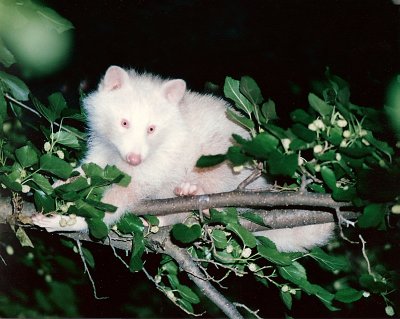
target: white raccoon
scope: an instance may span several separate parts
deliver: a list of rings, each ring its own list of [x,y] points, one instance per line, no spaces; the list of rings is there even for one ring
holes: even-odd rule
[[[228,119],[226,115],[227,102],[210,95],[199,94],[186,90],[186,83],[182,80],[164,80],[151,74],[139,74],[132,70],[126,70],[116,66],[110,66],[107,71],[98,88],[85,99],[84,104],[88,119],[89,134],[88,151],[83,163],[93,162],[103,167],[108,164],[114,165],[132,177],[129,187],[112,186],[105,194],[103,201],[119,207],[115,213],[106,213],[104,220],[107,226],[117,222],[127,210],[131,210],[138,201],[145,198],[153,199],[187,195],[215,193],[234,190],[247,176],[250,172],[235,173],[227,162],[210,168],[202,169],[195,167],[196,161],[203,155],[225,153],[232,144],[232,133],[248,138],[248,132]],[[316,245],[324,245],[331,237],[334,225],[330,223],[267,231],[262,234],[273,240],[280,251],[304,251]],[[35,224],[50,231],[85,231],[88,227],[84,218],[78,216],[75,225],[60,227],[60,215],[48,217],[38,214],[33,219]],[[258,186],[268,186],[264,179],[257,182]]]

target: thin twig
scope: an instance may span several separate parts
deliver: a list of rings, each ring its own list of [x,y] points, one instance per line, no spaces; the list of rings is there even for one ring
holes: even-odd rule
[[[86,261],[84,257],[82,249],[80,240],[76,240],[77,245],[80,256],[84,266],[84,272],[87,273],[89,279],[91,283],[95,299],[100,300],[107,299],[110,297],[98,297],[97,294],[95,283],[93,279],[87,266]]]
[[[257,167],[256,167],[250,175],[243,181],[238,185],[237,189],[240,190],[244,190],[248,185],[252,183],[260,177],[262,173],[262,167],[263,167],[262,163],[258,163]]]
[[[361,234],[360,233],[359,237],[361,241],[362,245],[362,253],[365,260],[366,260],[368,273],[375,279],[375,275],[373,273],[371,269],[370,263],[368,257],[366,253],[366,249],[365,246],[366,242],[363,238]]]
[[[5,260],[0,253],[0,258],[4,264],[6,267],[7,265],[7,264]]]
[[[250,308],[245,305],[240,303],[235,302],[233,303],[236,307],[240,307],[243,308],[258,319],[262,319],[263,318],[258,315],[259,310],[254,311],[250,309]]]
[[[353,222],[343,217],[342,214],[339,209],[336,209],[336,215],[338,219],[338,224],[337,222],[339,229],[341,238],[348,242],[352,244],[357,244],[360,242],[350,240],[345,234],[344,234],[342,225],[343,223],[348,227],[350,225],[354,227],[355,227],[355,222]]]
[[[7,93],[3,96],[9,100],[18,105],[28,110],[36,115],[41,118],[43,116],[40,113],[23,103],[17,100],[8,94]]]
[[[121,261],[124,266],[128,269],[130,269],[130,266],[117,254],[116,250],[112,244],[111,243],[110,245],[110,246],[112,250],[115,257]],[[110,243],[112,242],[111,238],[109,235],[108,238],[110,242]]]

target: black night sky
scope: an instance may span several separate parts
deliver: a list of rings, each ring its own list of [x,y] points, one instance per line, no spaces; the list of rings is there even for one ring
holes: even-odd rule
[[[310,91],[310,81],[323,78],[326,66],[351,83],[353,102],[370,106],[381,107],[384,99],[383,92],[388,82],[399,69],[399,49],[400,9],[389,0],[334,0],[330,1],[312,0],[217,0],[117,1],[113,0],[73,1],[46,1],[46,3],[72,22],[75,27],[75,46],[69,67],[51,82],[59,85],[66,84],[71,91],[75,90],[81,80],[87,79],[90,90],[95,86],[99,78],[109,65],[114,64],[152,72],[165,76],[186,79],[190,88],[201,91],[206,80],[221,85],[227,75],[238,78],[243,75],[251,75],[260,84],[265,96],[274,99],[278,106],[289,110],[306,102],[306,94]]]

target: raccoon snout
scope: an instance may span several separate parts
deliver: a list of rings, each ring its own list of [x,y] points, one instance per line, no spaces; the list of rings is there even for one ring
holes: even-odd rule
[[[140,164],[142,161],[141,155],[140,154],[130,153],[126,156],[126,161],[131,165],[135,166]]]

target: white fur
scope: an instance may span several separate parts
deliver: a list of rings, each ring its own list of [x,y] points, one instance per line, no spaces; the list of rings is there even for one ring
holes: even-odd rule
[[[187,91],[185,82],[181,80],[166,81],[149,74],[138,74],[134,71],[112,66],[107,71],[97,90],[88,96],[83,103],[88,117],[89,134],[88,151],[83,162],[94,162],[103,167],[107,164],[115,165],[132,177],[131,183],[127,188],[116,186],[111,187],[106,193],[103,200],[120,208],[113,214],[106,213],[105,222],[110,225],[116,222],[126,210],[132,209],[137,201],[144,198],[165,198],[172,197],[176,194],[181,195],[223,192],[235,189],[250,172],[234,173],[226,162],[215,167],[204,169],[195,168],[195,163],[201,155],[218,154],[225,153],[232,144],[232,133],[246,137],[250,136],[245,130],[227,119],[225,111],[228,106],[223,100],[210,95],[204,95]],[[262,233],[272,239],[281,251],[303,251],[317,245],[325,244],[332,232],[333,224],[297,227],[293,229],[274,230]],[[36,219],[35,223],[52,231],[84,230],[88,227],[83,218],[78,217],[76,225],[63,227],[58,226],[59,221],[53,218],[52,222],[46,221],[42,217]],[[153,133],[148,132],[150,125],[156,127]],[[134,165],[131,164],[127,158],[134,158]],[[129,123],[127,129],[120,122]]]

